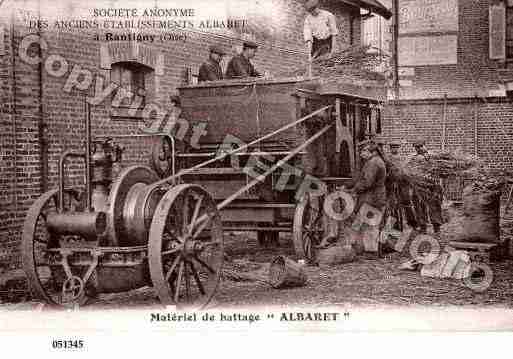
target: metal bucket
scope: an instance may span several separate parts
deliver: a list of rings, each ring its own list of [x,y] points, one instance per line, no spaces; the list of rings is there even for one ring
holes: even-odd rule
[[[302,265],[284,256],[280,255],[273,259],[270,265],[269,274],[269,281],[274,288],[286,288],[297,287],[305,285],[307,278]]]

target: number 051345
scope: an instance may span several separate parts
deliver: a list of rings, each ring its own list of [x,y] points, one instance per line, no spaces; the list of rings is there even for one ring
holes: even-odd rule
[[[52,340],[52,348],[55,349],[71,350],[82,349],[84,348],[84,342],[81,338],[76,340]]]

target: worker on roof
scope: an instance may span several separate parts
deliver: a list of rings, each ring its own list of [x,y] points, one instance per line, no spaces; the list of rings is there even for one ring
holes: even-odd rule
[[[222,58],[227,53],[219,46],[214,46],[209,47],[209,59],[200,66],[198,78],[198,82],[208,81],[223,80],[223,73],[222,69],[220,65]]]
[[[253,65],[250,61],[256,54],[258,46],[255,42],[247,41],[243,43],[243,49],[242,53],[233,57],[228,64],[225,77],[228,79],[242,78],[253,77],[258,77],[263,76],[257,71],[256,71]]]
[[[325,55],[333,56],[336,46],[336,37],[338,33],[335,16],[328,11],[319,8],[319,0],[308,0],[305,4],[305,8],[308,14],[307,15],[304,22],[304,40],[306,44],[307,51],[311,56],[312,59]]]

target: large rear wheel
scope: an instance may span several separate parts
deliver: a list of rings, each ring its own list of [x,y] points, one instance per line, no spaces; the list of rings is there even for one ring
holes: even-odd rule
[[[183,184],[171,188],[163,197],[157,207],[150,227],[148,248],[149,256],[149,266],[152,283],[161,302],[166,305],[175,305],[180,308],[197,309],[203,308],[210,302],[219,284],[224,257],[224,243],[221,219],[214,200],[204,189],[199,186],[190,184]]]

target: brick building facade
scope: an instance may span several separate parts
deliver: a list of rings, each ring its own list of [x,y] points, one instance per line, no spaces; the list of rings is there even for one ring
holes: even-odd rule
[[[505,41],[513,30],[511,18],[513,2],[486,0],[445,0],[441,1],[413,0],[399,0],[399,71],[400,87],[399,98],[390,101],[385,112],[384,133],[387,138],[403,141],[406,145],[403,149],[406,153],[412,153],[411,141],[417,138],[425,138],[429,149],[433,150],[461,148],[482,158],[493,167],[512,169],[513,101],[511,94],[513,75],[512,63],[506,50],[510,43]],[[416,44],[417,53],[403,43]],[[430,44],[438,44],[443,49],[429,48]],[[422,47],[417,39],[421,39],[426,44]]]
[[[0,263],[19,264],[19,241],[21,228],[27,208],[45,191],[56,187],[59,154],[66,150],[83,151],[85,113],[84,108],[85,95],[93,96],[97,90],[104,90],[111,80],[123,83],[125,74],[131,83],[137,80],[144,89],[144,101],[165,109],[169,106],[169,97],[183,81],[185,68],[189,66],[194,74],[208,55],[207,49],[210,44],[222,45],[232,55],[238,51],[244,38],[258,42],[259,48],[254,63],[257,69],[276,75],[304,65],[307,57],[304,51],[302,30],[305,13],[302,0],[223,0],[207,6],[199,0],[187,2],[187,7],[210,10],[195,16],[247,19],[247,28],[206,30],[186,26],[172,32],[186,37],[186,41],[176,40],[156,43],[112,42],[101,41],[110,31],[94,28],[94,20],[101,22],[105,18],[95,18],[90,8],[117,8],[125,5],[123,1],[94,1],[92,6],[79,1],[53,2],[48,0],[10,1],[3,1],[0,16]],[[116,92],[92,109],[93,136],[141,133],[139,111],[133,116],[112,106]],[[354,5],[365,3],[361,1],[350,2],[327,0],[320,5],[336,14],[340,32],[339,47],[361,42],[360,8]],[[148,141],[139,138],[116,141],[125,148],[123,166],[148,162]],[[83,165],[79,162],[71,162],[66,168],[71,183],[78,184],[83,183]],[[23,45],[29,35],[41,39],[42,47],[33,44],[24,51]],[[40,56],[43,60],[40,64],[27,62],[24,53],[30,58]],[[151,6],[166,7],[166,1],[152,1]],[[143,33],[159,35],[162,31],[145,30]],[[43,20],[42,27],[33,26],[38,19]],[[129,33],[120,29],[118,33]]]

